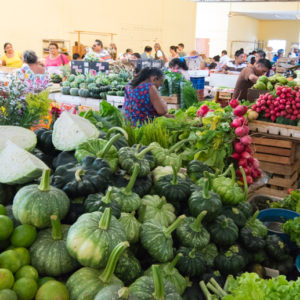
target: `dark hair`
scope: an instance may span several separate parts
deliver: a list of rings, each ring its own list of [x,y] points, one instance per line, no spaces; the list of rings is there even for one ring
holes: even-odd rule
[[[255,53],[258,54],[261,58],[265,58],[266,57],[266,53],[264,51],[260,50]]]
[[[170,50],[172,50],[176,52],[177,52],[178,47],[176,46],[170,46]]]
[[[213,62],[213,63],[210,64],[208,68],[211,70],[211,69],[215,69],[217,66],[217,64]]]
[[[271,62],[267,59],[263,58],[264,59],[260,59],[257,63],[258,64],[260,64],[264,66],[270,70],[272,67],[272,66]]]
[[[216,56],[214,56],[213,59],[217,62],[221,61],[220,60],[220,56],[218,55]]]
[[[72,57],[74,59],[72,60],[76,60],[81,57],[80,56],[78,53],[74,53]]]
[[[150,46],[146,46],[144,49],[145,52],[149,52],[152,51],[152,47]]]
[[[244,54],[244,49],[242,48],[240,48],[240,52],[241,50]]]
[[[256,60],[255,56],[253,56],[252,58],[251,56],[250,63],[251,65],[255,65],[254,64]]]
[[[126,48],[126,53],[128,53],[132,51],[132,49],[128,48],[127,50]]]
[[[239,51],[238,49],[235,53],[235,57],[237,57],[245,53],[240,49]]]
[[[54,42],[50,42],[49,47],[50,49],[50,46],[55,46],[57,50],[58,48],[59,50],[59,48],[58,44]]]
[[[103,44],[101,40],[97,39],[96,38],[95,42],[97,45],[102,47],[103,49]]]
[[[33,64],[37,62],[38,58],[35,52],[31,50],[27,50],[25,51],[24,51],[23,55],[23,59],[25,63],[29,64]]]
[[[228,51],[224,50],[220,53],[227,55],[227,52]]]
[[[181,47],[184,48],[184,44],[183,43],[180,43],[177,45]]]
[[[148,79],[152,76],[157,76],[158,78],[162,78],[164,75],[162,71],[160,69],[156,68],[151,68],[147,67],[143,69],[133,78],[133,79],[131,82],[131,86],[132,88],[136,88],[139,84]]]
[[[142,56],[138,53],[133,53],[132,56],[137,57],[135,58],[140,59],[141,57]]]
[[[171,60],[169,64],[169,68],[170,66],[171,68],[176,66],[176,65],[180,66],[178,67],[184,70],[188,70],[188,67],[185,60],[182,58],[183,59],[179,58],[175,58]]]

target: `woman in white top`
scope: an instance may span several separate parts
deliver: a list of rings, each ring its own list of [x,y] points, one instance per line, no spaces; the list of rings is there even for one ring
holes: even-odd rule
[[[163,60],[165,63],[167,60],[167,59],[164,53],[161,49],[161,47],[159,43],[155,43],[154,45],[155,55],[155,59],[158,60]]]
[[[170,54],[169,61],[170,61],[175,58],[179,58],[179,55],[177,51],[178,49],[178,47],[174,46],[170,46]]]

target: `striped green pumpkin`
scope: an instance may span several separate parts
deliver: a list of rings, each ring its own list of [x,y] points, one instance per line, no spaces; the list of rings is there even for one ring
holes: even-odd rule
[[[70,204],[70,201],[67,195],[61,190],[50,185],[50,169],[48,169],[43,171],[43,173],[40,185],[34,184],[26,186],[20,189],[15,196],[13,202],[13,214],[16,220],[24,224],[29,224],[39,228],[45,228],[50,226],[50,215],[57,215],[60,220],[63,219],[68,212]]]
[[[59,219],[54,214],[51,218],[52,229],[48,229],[42,230],[38,233],[36,241],[33,244],[30,249],[31,263],[37,270],[40,275],[55,276],[59,276],[73,271],[79,267],[79,265],[77,261],[69,255],[66,246],[66,240],[70,225],[61,225]]]

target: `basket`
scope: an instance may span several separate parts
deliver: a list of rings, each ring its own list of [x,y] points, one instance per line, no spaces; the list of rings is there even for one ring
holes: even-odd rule
[[[194,88],[197,90],[204,90],[205,82],[205,77],[191,77],[190,79],[192,83]]]

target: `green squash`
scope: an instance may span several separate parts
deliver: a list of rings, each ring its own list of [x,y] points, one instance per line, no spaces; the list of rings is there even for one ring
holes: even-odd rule
[[[35,297],[35,300],[69,300],[69,293],[67,287],[62,283],[58,281],[54,280],[50,280],[44,284],[39,288]]]
[[[171,260],[174,256],[172,233],[178,227],[185,217],[185,215],[180,215],[175,222],[168,227],[164,227],[158,222],[154,220],[143,223],[141,227],[140,239],[143,246],[149,253],[152,257],[158,261],[163,263]]]
[[[248,202],[240,202],[237,206],[238,209],[243,213],[247,220],[248,219],[253,215],[253,209],[252,205]]]
[[[253,230],[245,227],[241,229],[240,234],[240,239],[243,245],[247,250],[252,251],[257,251],[264,248],[266,244],[265,240],[261,237],[254,234]]]
[[[55,154],[56,152],[56,150],[52,142],[52,135],[53,131],[45,128],[40,128],[34,131],[37,137],[37,148],[43,152],[47,154]]]
[[[53,168],[56,169],[60,166],[70,163],[77,163],[77,161],[74,155],[74,151],[62,151],[53,159],[52,164]]]
[[[181,245],[187,247],[201,249],[203,248],[209,243],[210,239],[210,235],[206,229],[205,229],[201,223],[203,219],[207,213],[206,211],[202,211],[197,217],[196,219],[192,217],[188,217],[184,219],[182,223],[180,224],[176,230],[176,234]]]
[[[63,86],[61,89],[61,93],[64,95],[70,95],[70,87],[66,86]]]
[[[246,264],[244,259],[242,255],[239,253],[239,249],[236,245],[232,245],[227,251],[220,254],[215,258],[215,266],[223,275],[227,275],[232,274],[230,275],[235,275],[242,271]]]
[[[81,265],[94,268],[99,268],[105,266],[111,253],[117,244],[126,240],[126,235],[122,226],[116,218],[111,215],[111,209],[106,207],[104,213],[100,212],[86,213],[79,217],[69,230],[66,242],[67,248],[71,256],[77,259]]]
[[[131,244],[137,243],[139,240],[140,229],[141,225],[137,219],[135,217],[135,211],[130,212],[132,213],[123,213],[122,211],[119,221],[122,225],[125,231],[127,241]]]
[[[78,92],[78,94],[80,97],[84,97],[85,98],[89,97],[89,90],[85,88],[80,88]]]
[[[70,204],[70,200],[64,192],[56,187],[50,186],[50,169],[48,169],[43,171],[40,185],[34,184],[25,186],[20,189],[15,196],[13,202],[13,214],[17,221],[21,222],[23,224],[29,224],[39,228],[50,227],[50,216],[54,214],[58,216],[59,219],[63,219],[68,212]]]
[[[111,169],[106,161],[100,158],[86,156],[81,162],[80,164],[72,163],[65,164],[60,166],[56,169],[52,179],[53,185],[61,189],[66,192],[66,194],[73,198],[88,196],[90,194],[100,192],[104,192],[108,186],[112,173]]]
[[[119,163],[122,169],[126,170],[129,174],[133,174],[134,169],[136,162],[139,166],[139,170],[140,168],[139,175],[141,177],[143,177],[149,174],[151,169],[150,164],[150,162],[145,158],[144,157],[148,152],[152,150],[151,146],[146,148],[142,151],[140,153],[138,148],[137,148],[124,147],[119,150],[118,155],[119,153]]]
[[[179,272],[175,267],[179,260],[183,255],[179,252],[172,261],[168,263],[162,264],[159,265],[160,270],[163,278],[173,284],[179,294],[182,295],[185,290],[187,285],[187,281]],[[150,276],[152,277],[153,275],[152,268],[149,268],[149,269],[145,271],[144,275]]]
[[[252,229],[254,235],[264,238],[267,236],[268,230],[266,226],[258,219],[257,218],[259,211],[256,211],[256,212],[252,217],[248,219],[245,225],[246,228],[248,228]]]
[[[104,212],[105,208],[111,208],[112,214],[114,216],[117,218],[120,218],[121,212],[121,205],[117,202],[115,200],[111,199],[112,191],[112,187],[109,187],[107,192],[105,196],[101,193],[90,194],[85,200],[84,203],[85,212],[91,213],[89,212],[99,211]]]
[[[229,206],[225,206],[222,211],[222,214],[226,216],[227,217],[231,218],[238,227],[241,228],[246,225],[245,224],[247,219],[246,218],[242,211],[241,211],[236,207]]]
[[[61,225],[60,221],[57,216],[53,215],[51,217],[51,222],[52,228],[39,231],[36,240],[30,248],[31,263],[37,270],[40,275],[59,276],[67,273],[72,272],[77,269],[79,265],[75,259],[71,257],[67,250],[66,246],[66,242],[67,236],[70,226],[68,225]]]
[[[234,244],[238,237],[238,232],[239,232],[238,228],[233,221],[233,220],[222,215],[218,217],[217,217],[215,221],[209,228],[210,234],[211,234],[211,238],[214,243],[219,246],[230,246]]]
[[[182,254],[177,264],[177,267],[181,274],[187,276],[191,277],[198,276],[202,275],[205,272],[206,268],[206,264],[204,256],[196,249],[194,248],[180,247],[177,252],[178,253]]]
[[[115,201],[123,207],[121,208],[122,212],[126,212],[129,213],[136,210],[140,207],[141,203],[141,200],[138,194],[132,192],[133,187],[140,170],[139,164],[135,163],[134,169],[132,175],[128,184],[125,188],[119,188],[113,187],[112,190],[111,199]]]
[[[187,166],[187,173],[190,178],[196,183],[199,179],[204,177],[204,172],[206,171],[213,174],[214,173],[213,169],[209,167],[209,166],[202,162],[197,160],[193,160],[189,162]]]
[[[178,300],[182,299],[178,293],[175,287],[168,281],[163,278],[158,265],[153,265],[152,268],[153,277],[143,276],[137,279],[128,289],[139,299],[148,300]]]
[[[78,96],[79,94],[79,88],[77,87],[72,87],[70,90],[70,95],[73,96]]]
[[[215,258],[218,254],[218,250],[215,244],[211,243],[210,243],[204,247],[200,251],[200,253],[204,256],[206,263],[207,267],[211,267],[211,269],[214,265],[214,260]]]
[[[95,300],[138,300],[138,298],[130,292],[129,288],[123,287],[120,285],[111,285],[104,288],[98,293],[94,299]]]
[[[212,191],[209,191],[209,182],[206,178],[205,180],[203,189],[198,189],[194,191],[190,197],[188,202],[189,208],[189,210],[192,216],[197,217],[203,210],[207,211],[207,213],[204,219],[205,221],[209,222],[214,220],[221,213],[222,209],[222,203],[220,199],[219,195]]]
[[[131,251],[130,249],[126,249],[121,255],[118,261],[115,271],[115,275],[124,282],[125,286],[130,284],[140,276],[141,276],[142,272],[142,268],[140,262],[134,255]]]
[[[285,261],[289,256],[289,250],[286,244],[276,235],[268,235],[266,239],[266,246],[265,248],[268,255],[268,256],[277,261]]]
[[[95,296],[99,291],[107,286],[118,284],[123,286],[122,281],[114,275],[115,268],[119,258],[122,253],[125,249],[129,247],[129,242],[121,242],[115,246],[109,257],[109,259],[106,265],[105,269],[98,270],[87,267],[83,267],[71,275],[67,281],[66,285],[69,291],[70,295],[70,300],[94,300]]]
[[[139,214],[139,220],[142,224],[143,223],[150,220],[155,220],[159,222],[162,226],[167,226],[171,224],[176,219],[175,210],[174,206],[171,204],[166,202],[165,196],[160,198],[160,197],[156,195],[147,195],[143,197],[141,206],[140,207],[138,212]]]

